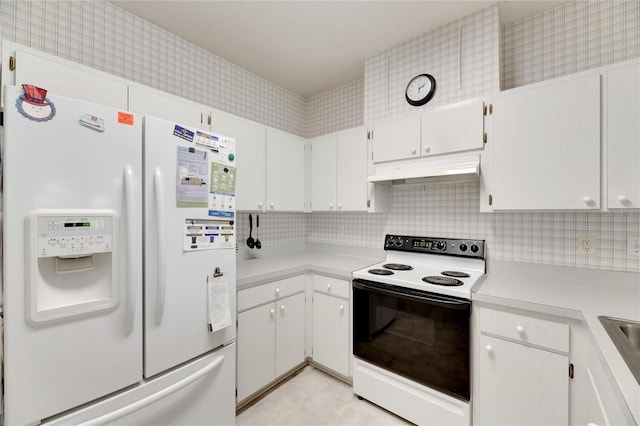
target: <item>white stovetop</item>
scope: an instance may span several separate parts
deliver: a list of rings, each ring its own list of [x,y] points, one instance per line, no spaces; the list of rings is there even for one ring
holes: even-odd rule
[[[388,251],[385,260],[353,272],[353,277],[383,283],[452,296],[470,299],[472,291],[479,287],[484,279],[485,264],[483,259],[470,259],[430,254]],[[466,278],[458,278],[463,284],[459,286],[450,286],[436,285],[425,282],[421,278],[428,276],[441,276],[442,271],[456,271],[469,273],[470,277]],[[368,271],[372,269],[387,269],[382,266],[388,263],[408,264],[415,269],[409,270],[392,271],[394,275],[375,275]]]

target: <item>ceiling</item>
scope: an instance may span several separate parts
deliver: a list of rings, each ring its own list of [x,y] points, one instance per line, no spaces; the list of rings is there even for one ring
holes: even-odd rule
[[[259,76],[304,97],[310,97],[363,78],[365,59],[448,23],[481,10],[495,3],[491,1],[392,1],[240,1],[184,0],[178,1],[156,0],[109,0],[114,4],[177,35],[182,38]],[[513,0],[498,2],[501,25],[559,6],[566,1],[526,1]]]

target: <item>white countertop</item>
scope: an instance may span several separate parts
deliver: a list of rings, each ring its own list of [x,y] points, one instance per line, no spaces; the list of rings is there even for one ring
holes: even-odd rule
[[[265,254],[259,257],[237,261],[237,275],[236,284],[238,290],[255,286],[272,280],[300,274],[308,271],[350,279],[352,271],[363,268],[384,259],[384,250],[361,249],[349,247],[335,247],[316,244],[307,244],[296,247],[296,250],[284,253]],[[256,252],[250,253],[257,256]]]
[[[609,368],[636,422],[640,424],[640,386],[629,369],[598,319],[601,315],[640,321],[640,274],[522,263],[499,261],[492,261],[487,264],[487,278],[483,285],[472,296],[472,300],[524,309],[581,320],[589,330],[595,344]]]

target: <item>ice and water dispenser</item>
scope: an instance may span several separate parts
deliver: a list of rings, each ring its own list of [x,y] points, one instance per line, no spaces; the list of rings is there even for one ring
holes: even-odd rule
[[[37,210],[32,213],[27,221],[26,253],[29,258],[26,283],[27,307],[27,318],[35,323],[40,323],[97,311],[110,309],[118,304],[118,239],[118,218],[113,210],[91,210]]]

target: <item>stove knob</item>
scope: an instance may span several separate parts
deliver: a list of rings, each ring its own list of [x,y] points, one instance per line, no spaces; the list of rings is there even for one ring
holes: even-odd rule
[[[401,247],[403,244],[403,239],[400,237],[398,237],[397,239],[396,237],[395,244],[397,247]]]
[[[445,250],[446,248],[446,243],[444,241],[440,241],[436,243],[436,248],[440,250]]]
[[[459,251],[465,252],[467,249],[467,245],[465,244],[460,244],[459,249],[461,250]]]
[[[477,245],[473,244],[470,248],[473,253],[477,253],[479,251],[479,247]]]
[[[389,247],[394,245],[394,241],[393,237],[389,237],[386,242],[386,246]]]

